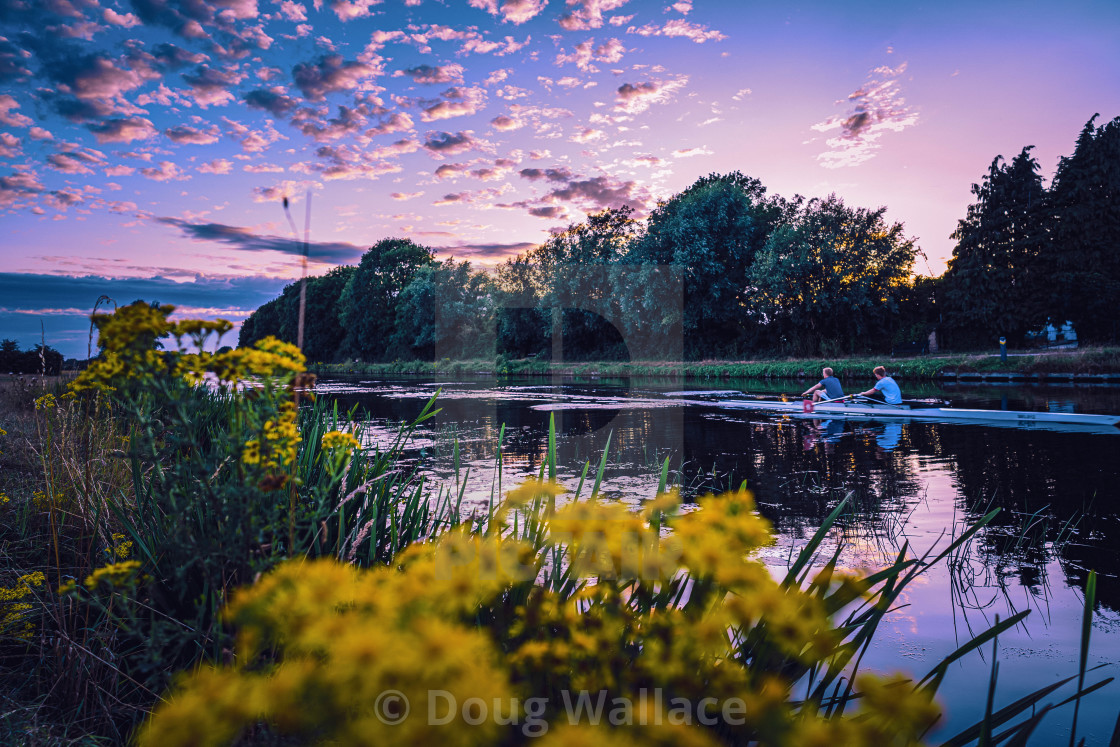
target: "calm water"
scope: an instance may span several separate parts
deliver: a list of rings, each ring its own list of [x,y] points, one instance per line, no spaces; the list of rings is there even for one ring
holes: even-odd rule
[[[1003,511],[951,565],[943,561],[918,579],[882,627],[863,664],[873,669],[924,675],[944,656],[1001,617],[1032,609],[1023,625],[1001,636],[996,708],[1057,679],[1076,674],[1084,581],[1090,569],[1098,572],[1098,607],[1092,634],[1090,665],[1105,664],[1097,680],[1120,673],[1120,434],[1027,430],[982,425],[838,420],[824,422],[724,408],[720,401],[747,396],[795,395],[812,383],[733,381],[705,388],[694,384],[538,379],[457,381],[339,379],[322,381],[318,389],[371,426],[374,439],[392,439],[399,423],[413,419],[438,388],[440,414],[417,431],[409,451],[437,482],[463,492],[463,509],[484,512],[495,489],[498,436],[503,423],[502,485],[507,490],[538,470],[546,455],[549,417],[556,416],[561,481],[575,489],[584,463],[590,461],[589,481],[611,436],[603,491],[615,499],[636,505],[655,494],[661,463],[668,456],[672,478],[687,498],[747,482],[778,536],[765,561],[780,568],[840,500],[851,494],[850,511],[831,539],[843,545],[842,562],[851,569],[887,566],[905,542],[918,552],[944,545],[977,517],[998,506]],[[1120,387],[941,387],[929,385],[903,388],[907,397],[941,397],[957,407],[1120,414]],[[988,682],[991,646],[955,665],[941,690],[949,721],[937,735],[949,737],[979,717]],[[1120,711],[1120,682],[1111,684],[1082,702],[1079,733],[1090,744],[1107,743]],[[1042,744],[1067,739],[1072,706],[1045,718],[1033,741]]]

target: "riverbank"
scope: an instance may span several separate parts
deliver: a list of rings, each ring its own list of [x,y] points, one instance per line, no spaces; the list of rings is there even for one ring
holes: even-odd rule
[[[814,379],[825,366],[833,367],[836,376],[844,380],[869,379],[874,366],[884,365],[893,376],[909,380],[923,380],[1120,383],[1120,348],[1086,348],[1082,349],[1009,354],[1005,361],[997,354],[930,355],[895,359],[863,357],[827,359],[821,358],[769,360],[670,362],[630,361],[554,362],[542,359],[441,361],[397,361],[385,363],[314,364],[310,369],[321,375],[480,375],[624,377],[694,380],[744,378]]]

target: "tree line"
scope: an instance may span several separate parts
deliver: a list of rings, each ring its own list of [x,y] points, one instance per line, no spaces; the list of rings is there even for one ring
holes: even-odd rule
[[[22,351],[17,341],[3,338],[0,342],[0,374],[35,374],[58,375],[63,367],[63,355],[49,346],[37,345]]]
[[[1110,299],[1120,298],[1120,117],[1099,128],[1092,118],[1079,136],[1073,155],[1061,159],[1050,188],[1045,187],[1029,146],[1008,163],[998,156],[973,190],[976,199],[952,236],[958,242],[945,274],[935,278],[913,276],[918,249],[901,224],[886,221],[885,210],[851,207],[836,196],[810,199],[770,194],[759,180],[737,172],[704,176],[638,221],[629,208],[607,209],[485,272],[455,259],[436,261],[432,250],[407,239],[389,238],[372,245],[356,266],[340,267],[307,280],[305,354],[313,361],[549,356],[561,349],[564,359],[737,358],[762,355],[837,355],[889,351],[905,343],[924,342],[932,330],[956,349],[992,347],[1003,336],[1016,346],[1047,323],[1073,322],[1081,339],[1099,343],[1120,339],[1120,329]],[[298,326],[300,285],[297,281],[246,319],[239,337],[243,346],[271,334],[294,343]]]

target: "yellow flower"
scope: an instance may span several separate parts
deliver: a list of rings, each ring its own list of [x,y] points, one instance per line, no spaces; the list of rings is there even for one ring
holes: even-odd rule
[[[56,406],[56,400],[53,394],[44,394],[35,400],[35,410],[46,409]]]
[[[139,561],[133,560],[110,564],[94,570],[85,580],[85,586],[91,588],[97,587],[101,583],[111,586],[124,585],[134,581],[141,565]]]
[[[112,538],[112,546],[105,551],[120,559],[127,558],[130,554],[134,543],[130,540],[126,540],[126,535],[122,533],[113,533]]]
[[[527,505],[540,498],[554,498],[568,491],[557,483],[552,481],[542,482],[531,478],[515,489],[507,493],[505,507],[512,508]]]
[[[360,447],[360,441],[352,434],[347,432],[335,431],[331,431],[324,434],[321,440],[321,446],[322,450],[340,449],[347,453]]]
[[[306,359],[297,347],[270,336],[259,341],[251,348],[239,348],[211,357],[208,362],[208,371],[212,373],[221,381],[235,384],[247,378],[256,378],[277,379],[288,383],[299,373],[305,370]]]

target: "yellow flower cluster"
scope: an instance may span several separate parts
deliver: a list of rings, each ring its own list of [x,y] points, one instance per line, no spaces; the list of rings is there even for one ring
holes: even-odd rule
[[[406,574],[388,568],[364,572],[329,560],[288,563],[236,597],[226,614],[239,628],[237,668],[204,669],[193,675],[164,703],[139,736],[141,745],[213,745],[233,743],[244,728],[263,719],[280,731],[334,744],[494,744],[503,731],[494,721],[474,726],[459,734],[429,723],[424,714],[441,703],[429,701],[436,692],[449,693],[460,702],[477,697],[487,703],[509,700],[515,691],[498,665],[499,653],[485,634],[454,618],[479,605],[478,593],[456,597],[453,590],[469,586],[466,572],[441,580],[431,548],[405,554]],[[413,716],[397,724],[387,723],[382,693],[394,691],[410,705]],[[283,649],[283,661],[268,671],[259,670],[257,654],[275,645]]]
[[[113,390],[123,379],[165,373],[168,368],[166,357],[156,351],[157,342],[170,333],[172,325],[167,319],[175,307],[167,305],[157,307],[139,301],[119,308],[113,314],[99,313],[93,315],[92,320],[99,332],[100,356],[69,385],[73,391],[98,390]]]
[[[267,473],[273,473],[288,468],[296,458],[301,437],[297,425],[297,408],[293,402],[288,401],[281,403],[277,417],[266,421],[262,428],[260,438],[247,441],[242,452],[242,461],[247,465],[257,466]]]
[[[133,545],[133,541],[126,539],[126,535],[122,533],[112,533],[112,545],[106,549],[106,553],[118,559],[125,559],[130,555]]]
[[[45,410],[56,406],[56,399],[53,394],[44,394],[35,400],[34,405],[36,410]]]
[[[142,730],[140,745],[229,744],[262,720],[282,734],[333,744],[490,744],[549,734],[541,744],[704,745],[721,743],[882,745],[915,743],[940,712],[928,695],[901,678],[860,677],[857,713],[827,718],[793,701],[786,662],[799,660],[823,667],[840,654],[840,636],[813,591],[853,582],[825,571],[808,591],[781,586],[751,554],[771,538],[748,492],[702,498],[699,510],[670,519],[666,538],[621,506],[582,501],[541,513],[542,502],[562,492],[556,484],[534,483],[510,494],[501,512],[526,511],[542,523],[522,526],[532,544],[516,539],[505,521],[480,534],[458,527],[428,544],[410,546],[388,567],[364,571],[329,560],[289,562],[236,595],[224,616],[238,630],[236,666],[207,668],[185,678]],[[630,703],[626,729],[570,723],[556,696],[576,692],[604,693]],[[465,710],[433,723],[429,715],[473,699],[490,707],[491,717],[472,721]],[[702,706],[683,720],[669,705],[669,696]],[[706,729],[719,714],[733,702],[737,720]],[[671,499],[661,496],[646,513],[671,514]],[[540,579],[563,572],[572,585],[546,585]],[[532,713],[525,699],[534,697],[552,704]],[[657,690],[665,699],[651,702],[645,693]],[[521,730],[534,716],[539,730]],[[396,710],[382,701],[392,691]]]
[[[0,637],[8,636],[23,640],[30,640],[34,631],[34,625],[28,618],[28,613],[35,607],[24,600],[33,593],[33,587],[41,587],[45,581],[45,576],[41,571],[19,576],[15,585],[11,587],[0,587]]]
[[[206,370],[215,375],[220,381],[235,383],[251,378],[279,379],[287,382],[305,370],[306,360],[298,347],[270,336],[258,341],[252,348],[238,348],[214,356],[207,361]]]
[[[133,560],[110,564],[96,569],[85,579],[84,585],[92,590],[102,584],[109,586],[122,586],[130,584],[137,580],[141,565],[139,561]]]
[[[232,329],[232,323],[226,320],[203,320],[191,319],[171,323],[168,318],[175,308],[171,306],[156,307],[140,302],[118,308],[114,314],[95,314],[92,318],[99,331],[100,356],[70,384],[71,389],[76,392],[87,390],[115,390],[127,381],[162,376],[180,377],[196,384],[210,375],[225,383],[236,384],[248,378],[278,379],[288,383],[305,368],[305,358],[297,347],[271,337],[258,341],[252,348],[241,348],[216,354],[205,350],[208,345],[216,347],[222,336]],[[174,338],[177,349],[166,352],[156,350],[157,342],[168,337]]]
[[[347,454],[356,449],[360,448],[360,441],[351,433],[334,430],[325,433],[321,440],[321,447],[324,451],[328,451],[337,449]]]

